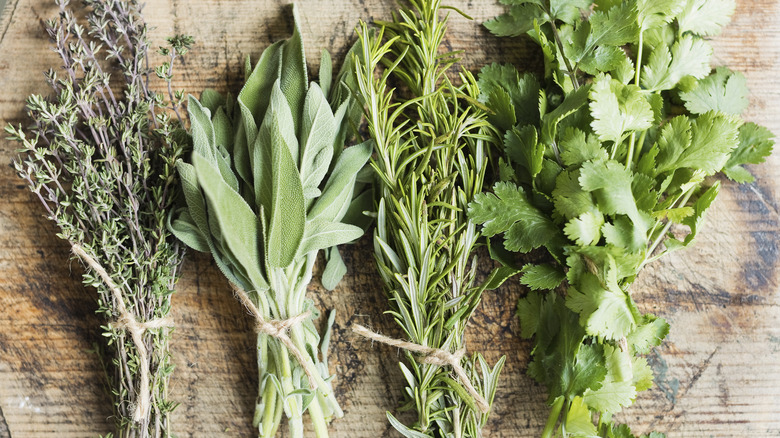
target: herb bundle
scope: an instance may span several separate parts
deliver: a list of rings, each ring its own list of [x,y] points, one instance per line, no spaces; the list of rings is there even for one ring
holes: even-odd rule
[[[712,48],[704,38],[718,33],[735,8],[732,0],[615,0],[593,3],[587,0],[513,0],[509,12],[484,24],[495,34],[505,36],[527,34],[543,48],[545,71],[542,82],[530,74],[520,75],[512,66],[490,65],[480,73],[481,100],[495,111],[490,120],[504,131],[506,159],[500,164],[502,182],[496,183],[492,194],[480,194],[470,206],[469,217],[482,225],[485,236],[504,235],[490,240],[492,255],[512,266],[514,253],[544,248],[552,261],[523,267],[521,282],[534,290],[517,305],[523,336],[536,338],[529,374],[547,387],[552,410],[542,436],[631,437],[628,426],[612,424],[611,416],[633,403],[639,391],[651,388],[653,375],[643,355],[662,342],[670,327],[663,319],[639,311],[629,288],[643,267],[668,253],[689,246],[701,228],[704,215],[718,194],[719,184],[707,178],[720,172],[740,183],[754,180],[742,164],[763,162],[773,147],[772,134],[766,129],[739,119],[748,102],[744,76],[724,68],[711,71]]]
[[[411,6],[396,13],[392,22],[377,22],[381,29],[375,33],[362,23],[358,30],[362,51],[355,57],[356,93],[365,109],[369,132],[376,154],[371,163],[377,178],[377,223],[374,235],[375,258],[389,298],[392,314],[409,341],[394,341],[359,327],[357,332],[372,339],[405,349],[408,362],[400,365],[407,382],[407,403],[402,409],[415,411],[418,419],[410,428],[388,413],[389,422],[405,437],[478,437],[487,420],[504,357],[492,369],[479,353],[465,357],[464,334],[467,323],[489,282],[475,285],[476,258],[472,253],[480,235],[475,224],[466,217],[466,206],[482,189],[487,163],[486,148],[497,140],[481,106],[475,101],[479,93],[475,79],[466,70],[459,75],[463,85],[455,86],[445,74],[458,59],[456,53],[438,53],[447,29],[447,17],[439,19],[439,0],[411,0]],[[389,88],[389,81],[398,81],[404,92]],[[377,77],[380,64],[386,67]]]
[[[173,369],[169,350],[171,298],[184,252],[166,228],[167,214],[177,193],[174,164],[187,140],[177,115],[182,95],[171,88],[173,62],[188,50],[192,38],[179,36],[169,39],[170,47],[160,50],[170,60],[157,68],[156,75],[168,83],[169,99],[151,89],[147,33],[137,1],[113,1],[85,0],[88,26],[80,25],[65,0],[59,0],[59,18],[45,22],[45,29],[64,65],[64,75],[50,69],[45,78],[55,94],[51,97],[29,96],[26,106],[33,125],[27,130],[12,126],[5,127],[11,138],[24,144],[19,158],[14,162],[16,170],[44,206],[48,216],[60,229],[59,237],[69,242],[73,251],[85,264],[83,283],[97,288],[99,311],[109,323],[101,328],[113,351],[110,383],[118,432],[121,437],[171,437],[169,415],[176,405],[168,399],[168,382]]]
[[[296,14],[293,37],[268,47],[252,70],[247,58],[246,81],[236,100],[207,89],[199,101],[191,97],[188,105],[193,143],[191,158],[177,162],[187,206],[179,210],[170,225],[177,237],[194,249],[212,254],[218,266],[234,287],[237,296],[256,318],[259,392],[254,421],[261,437],[274,437],[285,414],[288,419],[290,437],[300,438],[304,433],[303,415],[307,410],[317,437],[328,437],[327,422],[343,414],[333,393],[327,362],[329,332],[334,316],[332,312],[322,338],[313,323],[319,314],[305,294],[319,250],[328,249],[331,262],[325,270],[334,286],[344,271],[330,265],[341,261],[334,246],[352,241],[363,235],[363,228],[344,222],[358,194],[355,188],[358,172],[366,165],[372,149],[368,143],[344,149],[353,105],[337,76],[337,86],[332,88],[330,57],[323,51],[319,83],[309,83],[303,44]],[[326,95],[333,94],[334,112]]]

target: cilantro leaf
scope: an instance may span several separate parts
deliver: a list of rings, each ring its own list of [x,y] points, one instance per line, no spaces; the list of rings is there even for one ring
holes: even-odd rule
[[[686,116],[679,116],[663,127],[657,144],[659,148],[657,168],[659,174],[680,168],[699,169],[708,175],[712,175],[723,168],[738,143],[738,132],[739,122],[733,118],[713,111],[703,114],[691,122]]]
[[[591,161],[608,160],[607,150],[603,149],[596,135],[590,134],[586,137],[586,133],[578,129],[571,128],[567,128],[561,138],[559,145],[561,160],[565,166],[576,166],[587,161]]]
[[[682,10],[686,0],[637,0],[638,17],[638,21],[642,30],[660,26],[671,22]]]
[[[534,20],[536,20],[541,24],[547,21],[547,15],[540,9],[538,4],[528,3],[512,5],[508,12],[485,22],[484,25],[490,32],[497,36],[512,37],[518,36],[526,33],[534,29]]]
[[[736,0],[687,0],[682,10],[677,17],[680,33],[689,32],[704,36],[710,36],[718,34],[723,26],[728,23],[736,7]]]
[[[473,202],[469,204],[469,216],[475,223],[483,224],[483,235],[490,237],[503,232],[506,233],[504,244],[507,250],[526,252],[530,251],[541,246],[553,247],[558,246],[561,238],[560,232],[553,222],[534,206],[529,201],[523,189],[511,183],[499,182],[494,187],[494,194],[484,193],[476,195]]]
[[[601,412],[610,413],[619,412],[621,408],[630,405],[636,396],[636,389],[633,383],[634,379],[632,359],[627,352],[608,344],[603,346],[607,372],[600,388],[592,388],[586,391],[583,396],[583,401],[591,408]]]
[[[625,85],[607,75],[602,74],[596,77],[590,93],[590,108],[593,118],[592,127],[602,141],[611,141],[619,144],[622,140],[624,133],[631,131],[639,131],[649,129],[654,119],[653,112],[648,101],[638,87],[634,85]]]
[[[684,35],[671,46],[671,52],[667,45],[660,45],[651,52],[647,63],[643,69],[642,84],[645,89],[652,91],[657,91],[673,89],[684,77],[689,76],[699,79],[704,78],[710,71],[710,60],[712,56],[712,47],[704,40],[692,35]]]
[[[658,318],[653,315],[648,314],[643,316],[643,321],[636,330],[630,333],[627,337],[628,344],[633,348],[636,353],[641,354],[648,354],[652,348],[658,346],[668,334],[669,330],[669,325],[663,318]]]
[[[753,182],[755,179],[748,171],[741,166],[744,164],[759,164],[764,162],[766,157],[770,155],[773,149],[774,143],[774,135],[766,128],[757,125],[753,123],[746,123],[739,129],[739,144],[732,153],[723,170],[727,177],[737,182],[743,183],[748,182]]]
[[[633,358],[632,369],[633,375],[632,384],[637,392],[640,392],[651,388],[654,378],[653,371],[648,364],[646,358],[639,356]]]
[[[577,315],[567,309],[563,301],[554,294],[548,294],[539,299],[534,298],[527,303],[537,303],[538,326],[536,331],[535,352],[534,360],[529,365],[528,373],[533,378],[547,386],[549,390],[548,400],[552,401],[561,395],[570,400],[581,395],[590,389],[598,389],[607,372],[602,348],[600,344],[583,344],[585,333],[579,324]]]
[[[515,128],[506,132],[505,141],[504,140],[506,154],[512,161],[522,167],[528,173],[521,179],[529,183],[542,171],[543,167],[544,152],[545,148],[544,144],[537,143],[537,136],[535,128],[529,125],[519,129]]]
[[[576,43],[570,51],[571,59],[577,64],[599,46],[621,46],[634,40],[638,34],[637,15],[637,10],[633,2],[624,2],[610,8],[607,12],[596,11],[591,14],[588,21],[578,26],[577,31],[580,35],[587,30],[584,44],[580,45]]]
[[[524,338],[530,338],[536,334],[538,328],[544,296],[540,293],[531,291],[526,297],[519,300],[517,306],[517,315],[520,321],[521,335]]]
[[[630,217],[634,222],[638,223],[642,221],[632,192],[632,173],[621,164],[613,160],[588,162],[582,165],[579,181],[582,188],[587,191],[594,192],[601,211],[607,214],[624,214]]]
[[[478,85],[481,93],[479,99],[482,103],[486,103],[497,114],[491,116],[491,120],[511,119],[511,124],[504,122],[497,125],[504,130],[511,129],[515,124],[526,125],[538,121],[539,117],[538,101],[539,97],[540,84],[534,75],[529,73],[520,75],[514,66],[503,64],[493,63],[482,68],[479,75]],[[502,113],[504,111],[511,111],[511,117]]]
[[[565,428],[567,433],[575,437],[597,437],[598,433],[595,425],[593,424],[592,415],[586,404],[581,397],[575,397],[571,402],[569,410],[566,415],[565,422]]]
[[[576,218],[585,213],[598,210],[591,194],[581,188],[579,181],[580,175],[580,169],[572,171],[565,171],[560,173],[556,180],[556,187],[552,194],[554,204],[556,212],[562,216],[568,219]]]
[[[523,274],[520,279],[521,284],[525,285],[534,290],[552,290],[559,286],[565,278],[565,274],[560,269],[548,264],[526,264],[521,271]]]
[[[734,115],[740,115],[746,110],[749,104],[746,78],[740,73],[732,71],[724,67],[719,67],[716,72],[699,81],[696,87],[688,91],[680,93],[680,97],[685,103],[686,109],[694,114],[702,114],[712,110]]]
[[[604,285],[596,275],[589,273],[583,274],[578,285],[571,285],[566,302],[567,307],[580,315],[580,321],[589,335],[614,340],[624,337],[636,327],[635,317],[628,302],[630,298],[617,284],[615,278],[615,269],[613,265],[606,274],[612,279]]]
[[[573,24],[581,18],[582,11],[587,9],[591,6],[592,0],[549,0],[549,14],[551,19],[563,21],[564,23]],[[538,3],[545,3],[547,2],[541,1]]]
[[[596,244],[601,238],[601,229],[604,224],[604,217],[599,211],[590,211],[582,214],[578,217],[571,220],[564,226],[564,232],[568,238],[576,243],[577,245],[584,246]]]

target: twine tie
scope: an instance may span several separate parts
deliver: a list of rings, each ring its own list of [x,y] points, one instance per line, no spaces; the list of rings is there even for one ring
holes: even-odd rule
[[[138,353],[140,365],[138,399],[133,417],[134,421],[140,423],[148,414],[151,408],[151,397],[149,385],[150,375],[148,352],[143,339],[143,334],[148,330],[163,328],[169,328],[173,326],[173,319],[168,317],[150,320],[142,323],[137,320],[129,311],[125,305],[122,292],[105,269],[78,244],[72,243],[72,252],[99,275],[111,292],[116,304],[117,320],[109,325],[114,328],[122,329],[129,333]]]
[[[407,350],[422,355],[422,358],[417,359],[422,363],[440,366],[450,366],[455,374],[460,378],[461,383],[469,394],[475,401],[479,409],[483,414],[489,412],[489,406],[486,400],[474,387],[464,369],[460,363],[466,352],[465,348],[461,348],[453,353],[445,350],[425,346],[411,342],[388,337],[372,331],[361,325],[355,324],[352,328],[353,332],[365,338],[391,346]]]

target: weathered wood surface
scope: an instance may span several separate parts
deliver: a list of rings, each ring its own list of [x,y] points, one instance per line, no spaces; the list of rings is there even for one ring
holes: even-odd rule
[[[642,306],[666,317],[673,325],[667,341],[651,358],[657,385],[621,416],[639,431],[661,430],[673,437],[780,436],[780,290],[778,286],[778,202],[780,198],[780,156],[774,155],[765,166],[754,167],[759,183],[739,187],[727,181],[696,246],[646,268],[633,290]],[[43,216],[43,211],[9,166],[16,146],[4,139],[0,144],[0,332],[0,437],[91,437],[110,431],[110,406],[102,390],[99,361],[86,351],[99,339],[93,291],[82,288],[78,263],[68,261],[67,246],[55,237],[55,229]],[[172,342],[177,367],[172,382],[172,396],[181,403],[173,418],[177,437],[252,436],[251,420],[256,384],[251,321],[230,295],[226,282],[207,256],[190,254],[175,299],[176,330]],[[367,323],[391,336],[400,332],[384,314],[385,304],[366,238],[345,255],[350,274],[335,293],[326,294],[316,282],[309,290],[321,307],[337,309],[331,368],[339,374],[335,386],[347,416],[332,425],[332,437],[395,437],[383,414],[398,407],[403,385],[395,350],[354,339],[347,330],[351,322]],[[155,42],[174,32],[193,33],[199,43],[179,72],[179,85],[194,93],[206,87],[235,91],[240,84],[243,56],[257,56],[270,42],[287,36],[290,26],[283,0],[147,0],[146,19],[156,27]],[[530,345],[520,340],[513,305],[524,291],[514,280],[500,290],[486,295],[469,329],[469,348],[481,350],[492,364],[504,353],[508,358],[486,437],[538,437],[547,413],[544,390],[525,375]],[[773,0],[740,0],[736,16],[723,35],[715,40],[716,62],[745,72],[752,92],[747,118],[780,131],[780,2]],[[42,33],[39,21],[55,15],[51,0],[8,0],[0,22],[0,123],[23,121],[23,99],[43,89],[42,70],[58,64]],[[343,55],[358,19],[385,18],[395,3],[388,0],[299,1],[309,58],[315,60],[321,47]],[[494,40],[478,23],[501,10],[493,0],[451,1],[475,17],[474,23],[454,16],[448,42],[451,49],[467,49],[464,65],[475,68],[487,62],[529,59],[530,45],[519,40]]]

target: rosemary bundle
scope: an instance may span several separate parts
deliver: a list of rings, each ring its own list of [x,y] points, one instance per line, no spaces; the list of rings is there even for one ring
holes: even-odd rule
[[[32,125],[28,128],[6,126],[10,137],[24,145],[14,167],[46,209],[47,215],[60,229],[58,236],[70,244],[73,252],[86,265],[82,283],[92,286],[98,291],[98,311],[108,323],[101,327],[113,354],[110,382],[119,437],[171,437],[169,415],[176,405],[168,399],[168,382],[173,369],[169,350],[171,298],[184,251],[166,229],[168,212],[176,195],[174,164],[187,140],[178,115],[182,94],[171,89],[173,61],[188,50],[192,38],[179,36],[169,39],[170,47],[160,50],[170,60],[153,71],[149,68],[147,29],[136,1],[84,0],[88,26],[79,24],[66,0],[58,0],[59,18],[45,22],[45,29],[64,65],[64,75],[50,69],[45,76],[54,96],[31,95],[26,102]],[[155,74],[168,83],[168,99],[149,88],[150,77]]]
[[[288,419],[290,437],[299,438],[304,434],[303,412],[308,411],[316,437],[328,437],[327,422],[343,415],[333,391],[327,364],[329,333],[335,314],[330,315],[327,329],[321,338],[314,324],[319,314],[305,294],[319,250],[328,250],[331,261],[325,273],[342,272],[324,283],[334,286],[344,269],[332,268],[341,261],[334,246],[355,240],[364,233],[361,227],[345,223],[354,199],[361,200],[355,189],[358,172],[366,165],[372,148],[366,143],[344,149],[352,105],[343,86],[331,87],[331,64],[327,52],[323,52],[319,84],[309,81],[297,15],[291,39],[278,42],[266,49],[252,70],[247,58],[246,81],[236,100],[207,89],[199,101],[190,97],[189,111],[194,148],[190,158],[177,162],[186,202],[170,225],[178,238],[194,249],[210,253],[233,286],[237,296],[256,319],[259,391],[254,422],[260,437],[274,437],[284,414]],[[335,113],[328,101],[327,95],[333,94]]]
[[[377,224],[374,236],[375,257],[391,306],[391,313],[409,341],[392,340],[359,326],[356,331],[366,337],[405,349],[408,361],[400,365],[407,382],[408,403],[401,409],[416,411],[417,421],[408,427],[388,412],[389,422],[405,437],[478,437],[487,419],[504,357],[491,369],[480,353],[465,356],[464,333],[469,319],[486,288],[497,284],[475,284],[477,261],[473,251],[480,235],[475,224],[466,218],[467,204],[482,190],[487,164],[486,148],[496,139],[482,106],[476,101],[479,91],[474,78],[466,70],[460,73],[461,86],[455,86],[445,73],[458,60],[457,53],[438,53],[447,29],[447,17],[439,19],[439,0],[411,0],[411,6],[396,13],[392,22],[378,22],[380,29],[374,33],[363,23],[358,30],[362,48],[355,61],[356,92],[364,109],[376,157],[370,162],[376,173]],[[404,91],[390,89],[389,81],[397,81]],[[377,76],[381,64],[386,68]]]

